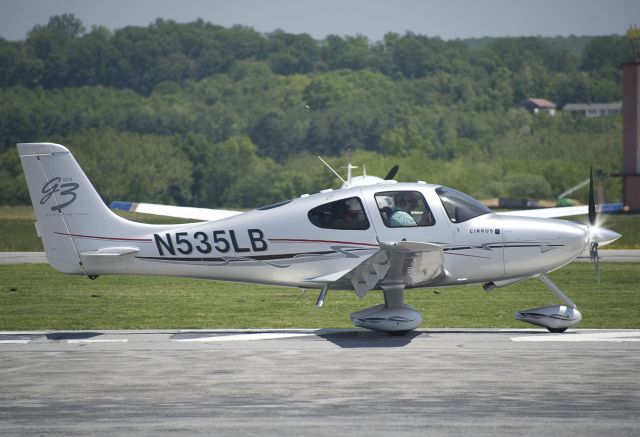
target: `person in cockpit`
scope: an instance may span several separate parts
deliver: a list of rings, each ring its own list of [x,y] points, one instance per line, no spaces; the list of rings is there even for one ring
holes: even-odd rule
[[[391,227],[398,227],[417,226],[417,224],[410,212],[417,206],[418,202],[416,194],[412,192],[398,192],[394,198],[395,207],[393,208],[389,223]]]

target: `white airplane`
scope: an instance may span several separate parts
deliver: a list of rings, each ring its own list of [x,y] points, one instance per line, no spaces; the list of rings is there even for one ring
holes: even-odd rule
[[[546,274],[572,262],[585,248],[589,248],[596,259],[598,247],[616,240],[620,234],[595,225],[594,189],[590,190],[589,225],[552,219],[495,213],[468,195],[446,187],[424,183],[399,183],[388,181],[336,190],[327,190],[211,221],[176,225],[154,225],[131,222],[116,215],[106,206],[68,149],[53,143],[17,144],[37,220],[36,227],[51,265],[61,272],[87,276],[92,279],[108,274],[165,275],[321,289],[317,305],[321,306],[329,289],[353,290],[360,299],[372,290],[382,290],[385,303],[350,314],[355,326],[392,333],[405,333],[418,327],[422,319],[420,313],[404,303],[404,289],[482,284],[487,291],[537,277],[564,303],[517,312],[516,319],[545,327],[553,332],[562,332],[583,318],[575,305]]]

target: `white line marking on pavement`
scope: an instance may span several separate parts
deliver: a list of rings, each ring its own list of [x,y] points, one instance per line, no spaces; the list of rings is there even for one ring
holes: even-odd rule
[[[0,340],[0,344],[26,344],[30,342],[30,340]]]
[[[292,338],[295,337],[311,336],[316,335],[313,333],[251,333],[247,334],[222,335],[207,337],[200,337],[177,339],[171,340],[178,342],[216,342],[239,341],[265,340],[274,339]]]
[[[631,332],[613,332],[583,333],[544,334],[516,337],[512,337],[511,340],[518,342],[636,342],[640,341],[640,331],[633,331]]]
[[[127,343],[129,339],[73,339],[66,342],[69,344],[90,343]]]

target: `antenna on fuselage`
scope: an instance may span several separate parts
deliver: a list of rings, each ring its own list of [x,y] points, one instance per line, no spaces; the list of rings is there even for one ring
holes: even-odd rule
[[[321,157],[319,155],[318,158],[322,161],[324,165],[330,169],[345,185],[346,184],[345,180]],[[350,181],[350,178],[349,179]]]
[[[349,159],[348,164],[346,168],[347,168],[347,181],[346,183],[347,187],[350,187],[352,183],[352,169],[355,169],[359,167],[357,167],[352,165],[352,152],[351,148],[348,149]]]

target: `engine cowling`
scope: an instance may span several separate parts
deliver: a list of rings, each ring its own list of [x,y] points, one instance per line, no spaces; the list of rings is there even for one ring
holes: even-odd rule
[[[525,310],[515,313],[515,319],[546,328],[552,331],[562,331],[576,324],[582,320],[582,316],[579,309],[564,305],[553,305]]]
[[[380,304],[357,312],[351,313],[350,317],[355,326],[377,331],[388,332],[404,332],[412,330],[418,327],[422,320],[421,314],[409,305],[405,304],[399,307],[390,308],[383,304]]]

